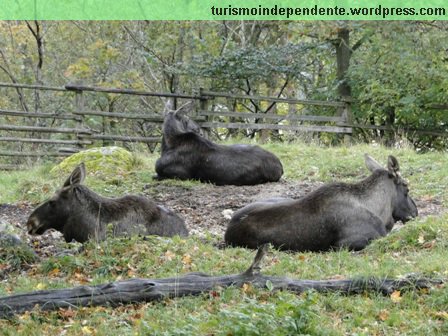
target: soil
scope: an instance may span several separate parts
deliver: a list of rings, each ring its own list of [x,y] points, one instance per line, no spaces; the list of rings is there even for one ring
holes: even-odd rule
[[[158,203],[172,209],[183,217],[191,234],[199,236],[211,235],[222,237],[232,212],[252,202],[265,199],[281,197],[298,199],[323,184],[319,182],[295,181],[280,180],[280,182],[251,186],[217,186],[210,184],[202,184],[189,187],[184,187],[158,182],[145,187],[143,193]],[[63,241],[62,234],[52,230],[41,236],[31,236],[27,234],[25,226],[27,218],[36,205],[25,203],[16,204],[0,204],[0,232],[3,225],[13,227],[13,231],[17,232],[22,241],[32,246],[39,256],[49,256],[57,252],[56,245]],[[445,210],[441,202],[435,198],[415,199],[421,217],[440,214]]]

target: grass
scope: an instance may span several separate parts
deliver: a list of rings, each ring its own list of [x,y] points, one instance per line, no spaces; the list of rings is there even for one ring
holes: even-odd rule
[[[388,296],[372,293],[348,296],[336,293],[321,294],[310,292],[298,295],[283,291],[277,292],[245,286],[244,288],[218,288],[214,291],[197,296],[163,300],[159,302],[120,306],[116,308],[100,307],[61,310],[54,312],[41,312],[37,310],[17,316],[10,320],[0,320],[0,329],[4,335],[49,335],[58,334],[81,335],[287,335],[448,335],[448,290],[446,286],[421,291],[415,290]],[[130,239],[112,239],[97,245],[89,242],[84,252],[76,256],[52,257],[35,262],[24,259],[31,266],[25,271],[13,267],[7,281],[0,282],[0,295],[43,289],[69,287],[84,284],[96,284],[134,277],[161,278],[199,271],[214,275],[238,273],[244,271],[252,261],[255,252],[246,249],[236,248],[221,250],[212,246],[221,238],[212,236],[206,239],[191,237],[187,239],[151,237],[147,240],[137,237]],[[288,253],[272,250],[263,263],[263,273],[305,279],[324,279],[366,276],[397,277],[413,272],[444,279],[448,278],[448,213],[443,213],[412,221],[383,239],[377,240],[360,253],[351,253],[345,250],[326,253]],[[284,178],[291,180],[331,181],[335,180],[355,181],[368,174],[363,162],[363,153],[368,152],[380,162],[385,163],[389,154],[395,155],[400,162],[403,176],[409,179],[412,195],[427,201],[447,202],[448,172],[448,156],[444,153],[419,154],[409,149],[391,150],[383,147],[362,145],[332,148],[295,143],[290,145],[269,144],[264,147],[280,156],[285,168]],[[38,202],[50,196],[63,182],[63,178],[49,176],[50,165],[44,165],[22,172],[0,173],[0,184],[6,186],[0,196],[0,202],[16,203],[23,201]],[[105,180],[89,177],[86,183],[98,192],[105,195],[117,195],[127,192],[140,192],[152,183],[154,156],[141,158],[136,169],[120,179]],[[165,181],[188,188],[198,184],[193,181]],[[8,263],[7,256],[0,255],[0,265]],[[20,253],[13,261],[20,264]]]

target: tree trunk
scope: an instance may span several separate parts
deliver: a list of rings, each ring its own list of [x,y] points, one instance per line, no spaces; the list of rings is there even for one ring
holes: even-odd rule
[[[260,273],[260,263],[269,248],[265,245],[259,249],[251,266],[243,273],[234,275],[212,276],[201,273],[191,273],[180,277],[160,279],[132,279],[94,286],[82,286],[68,289],[45,290],[3,297],[0,298],[0,318],[6,317],[33,309],[36,305],[43,310],[55,310],[60,308],[104,305],[113,306],[124,304],[158,300],[168,297],[174,298],[190,295],[196,295],[213,290],[217,287],[242,286],[246,283],[251,283],[253,286],[270,290],[287,290],[297,293],[309,290],[315,290],[320,292],[335,291],[351,294],[361,293],[368,290],[388,294],[396,290],[423,288],[428,288],[435,284],[440,284],[441,280],[433,280],[421,278],[389,279],[368,278],[339,280],[296,280],[283,277],[265,276]]]
[[[347,27],[343,27],[338,30],[338,38],[336,44],[335,42],[337,61],[337,68],[338,90],[339,95],[342,100],[347,101],[351,101],[351,88],[347,80],[347,73],[349,68],[352,51],[350,48],[350,31]],[[347,107],[339,110],[339,114],[342,116],[351,124],[352,117],[351,112],[348,104]],[[344,141],[346,144],[350,143],[351,137],[348,135],[344,135]]]
[[[384,132],[385,137],[385,141],[384,142],[387,147],[392,147],[395,143],[395,132],[393,128],[394,128],[395,120],[395,106],[388,106],[384,108],[384,110],[386,114],[385,126],[386,126],[391,129]]]
[[[347,81],[346,77],[350,62],[351,54],[350,43],[349,39],[350,33],[349,29],[345,27],[338,29],[338,38],[336,44],[335,42],[337,61],[337,78],[339,82],[338,87],[338,92],[341,97],[351,97],[351,90],[350,86]]]

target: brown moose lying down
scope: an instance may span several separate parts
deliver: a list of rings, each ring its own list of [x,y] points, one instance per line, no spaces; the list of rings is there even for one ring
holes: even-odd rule
[[[53,197],[37,207],[31,214],[27,222],[28,234],[39,235],[52,228],[63,233],[64,237],[67,242],[74,240],[82,243],[91,238],[99,240],[105,240],[107,226],[112,225],[113,235],[133,235],[138,234],[147,235],[172,236],[176,235],[187,236],[188,232],[183,219],[171,211],[142,196],[130,195],[119,198],[108,198],[100,196],[82,184],[86,175],[85,165],[82,163],[75,168],[62,187]]]
[[[201,135],[199,126],[179,111],[175,112],[168,112],[164,118],[161,156],[156,162],[155,168],[158,179],[176,178],[181,180],[192,179],[213,183],[217,185],[253,185],[278,181],[283,173],[283,167],[278,157],[258,146],[239,144],[227,146],[214,143]]]
[[[361,250],[372,240],[386,235],[392,228],[395,222],[400,220],[404,222],[418,215],[416,206],[409,194],[407,183],[401,177],[399,173],[399,164],[395,157],[389,156],[387,169],[382,168],[374,159],[366,154],[365,159],[367,167],[372,173],[369,177],[355,184],[335,183],[325,185],[298,200],[286,199],[267,200],[250,204],[234,213],[225,234],[225,241],[227,245],[254,248],[269,242],[279,249],[298,251],[324,251],[337,248],[347,248],[353,250]]]

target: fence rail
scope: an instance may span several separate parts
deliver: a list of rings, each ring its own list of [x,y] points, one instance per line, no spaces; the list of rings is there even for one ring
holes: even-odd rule
[[[70,114],[47,113],[42,113],[36,112],[36,113],[20,111],[8,110],[0,110],[0,115],[9,116],[27,117],[30,118],[46,118],[51,119],[72,120],[81,121],[82,119],[81,117],[76,115]]]
[[[240,118],[253,119],[270,119],[280,121],[286,120],[289,121],[300,121],[323,122],[335,122],[342,123],[346,122],[344,117],[321,116],[305,115],[281,115],[269,113],[256,113],[232,112],[210,111],[198,111],[199,115],[206,116],[219,116]]]
[[[64,88],[70,91],[85,92],[108,93],[121,94],[125,94],[141,96],[164,97],[178,98],[191,99],[199,99],[201,98],[195,95],[191,95],[172,93],[159,93],[144,91],[128,89],[116,88],[110,88],[87,86],[71,84],[67,84]]]
[[[308,105],[324,106],[339,107],[346,107],[346,102],[329,101],[309,100],[305,100],[284,98],[265,96],[259,96],[243,95],[227,93],[201,90],[201,94],[207,98],[222,97],[226,98],[241,99],[246,99],[260,101],[267,101],[279,103],[295,104]]]
[[[88,139],[93,140],[108,140],[112,141],[131,142],[154,143],[160,143],[161,141],[161,137],[149,137],[131,136],[109,135],[104,135],[99,134],[95,135],[89,135],[85,136],[81,135],[80,138]]]
[[[94,145],[102,141],[126,143],[140,143],[153,146],[161,141],[160,133],[154,133],[151,129],[160,129],[160,125],[163,121],[163,113],[154,111],[142,113],[132,112],[113,112],[89,110],[85,105],[85,95],[111,94],[144,97],[164,98],[173,100],[182,99],[194,102],[190,117],[205,128],[216,129],[247,129],[255,131],[271,130],[279,132],[326,132],[349,135],[356,129],[372,129],[384,131],[398,131],[390,126],[360,125],[353,122],[351,116],[351,102],[348,98],[339,101],[305,100],[299,99],[258,95],[255,96],[212,91],[202,89],[194,90],[192,94],[151,92],[139,90],[116,88],[109,88],[72,84],[58,86],[10,83],[0,83],[0,88],[5,89],[45,91],[66,94],[73,97],[69,108],[60,113],[53,111],[21,111],[0,107],[0,146],[8,145],[12,150],[0,150],[0,157],[15,158],[28,156],[33,158],[66,156],[89,145]],[[326,109],[334,109],[333,115],[313,115],[296,113],[280,114],[231,111],[223,109],[220,101],[229,99],[246,102],[268,102],[276,104],[284,104],[306,106],[320,106]],[[103,121],[114,121],[118,125],[115,130],[109,131],[99,130],[94,127],[86,127],[88,118]],[[119,134],[121,122],[135,123],[136,127],[145,124],[154,125],[150,127],[150,131],[143,130],[139,133]],[[401,132],[412,132],[437,136],[448,136],[448,132],[443,130],[430,131],[426,130],[400,129]],[[428,109],[448,109],[447,104],[431,104]],[[0,162],[0,169],[10,169],[16,165]],[[41,150],[29,151],[29,146],[37,146]],[[14,118],[21,118],[25,121],[15,123]],[[40,125],[51,122],[54,127]],[[60,148],[59,145],[72,146],[72,148]],[[15,149],[16,144],[20,144],[20,150]]]
[[[159,130],[163,119],[163,112],[138,113],[98,111],[90,110],[84,105],[85,93],[94,94],[120,94],[144,97],[154,97],[172,99],[185,99],[194,102],[190,117],[204,128],[215,129],[245,129],[256,131],[272,130],[278,132],[327,132],[348,135],[352,134],[354,129],[371,129],[385,131],[416,133],[447,137],[448,131],[442,130],[433,131],[409,129],[395,129],[389,126],[362,125],[351,122],[351,100],[333,101],[305,100],[279,97],[255,96],[203,90],[196,90],[194,94],[149,92],[138,90],[115,88],[107,88],[74,84],[68,84],[62,87],[13,83],[0,83],[0,88],[19,89],[56,92],[63,92],[73,96],[72,106],[60,113],[39,111],[34,112],[4,109],[0,105],[0,118],[4,119],[0,125],[0,144],[8,144],[11,150],[0,150],[0,156],[16,160],[22,157],[38,158],[43,157],[61,157],[68,156],[87,146],[101,142],[140,143],[152,146],[161,142],[160,131],[157,135],[118,134],[95,129],[87,126],[86,120],[93,117],[102,120],[115,121],[118,126],[115,131],[120,131],[120,122],[134,123],[140,126],[144,123],[154,124]],[[295,112],[286,114],[282,113],[277,114],[270,112],[262,113],[231,111],[223,109],[219,99],[252,102],[270,102],[276,104],[284,104],[306,106],[319,106],[334,109],[333,115],[319,115],[299,114]],[[20,169],[24,164],[13,164],[0,162],[0,170]],[[448,109],[447,104],[431,104],[428,109]],[[19,125],[14,124],[14,118],[23,118]],[[52,120],[52,126],[41,126],[49,121],[41,120]],[[16,150],[13,144],[19,144],[20,148]],[[56,147],[61,145],[73,147]]]
[[[93,131],[87,129],[67,128],[43,127],[45,126],[26,126],[6,125],[0,125],[0,130],[10,131],[23,132],[28,132],[51,133],[57,133],[80,134],[91,134],[92,132]]]
[[[348,127],[326,126],[296,126],[280,125],[278,124],[274,125],[251,123],[244,123],[246,124],[238,123],[209,122],[206,122],[201,124],[202,127],[213,128],[217,128],[244,129],[269,130],[280,130],[291,131],[314,132],[320,132],[343,133],[351,133],[352,129]]]
[[[77,145],[81,146],[84,145],[88,145],[92,144],[92,141],[86,140],[72,140],[50,139],[28,138],[20,137],[0,137],[0,141],[5,142],[13,142],[32,143],[53,144]]]
[[[173,99],[185,99],[197,102],[190,116],[204,128],[217,128],[314,132],[329,132],[351,134],[352,128],[346,126],[350,107],[349,102],[345,101],[338,102],[294,99],[264,96],[252,96],[202,90],[196,90],[194,94],[150,92],[130,89],[97,87],[74,84],[68,84],[63,87],[14,83],[0,83],[0,88],[18,89],[42,91],[65,92],[73,97],[72,108],[66,110],[62,113],[37,111],[36,112],[0,109],[0,117],[22,117],[30,123],[35,120],[34,125],[13,125],[8,118],[6,123],[0,124],[0,130],[7,134],[0,135],[0,143],[38,144],[44,146],[52,146],[45,150],[29,151],[25,150],[0,150],[0,157],[53,157],[66,156],[81,149],[85,146],[92,145],[99,141],[130,143],[156,144],[161,142],[161,136],[144,136],[133,134],[113,134],[86,127],[86,118],[91,117],[121,121],[153,123],[159,127],[163,120],[163,113],[137,113],[97,111],[88,110],[84,105],[84,94],[116,94]],[[295,104],[335,108],[335,114],[341,114],[332,116],[302,115],[280,115],[272,113],[260,113],[217,110],[217,103],[209,110],[210,102],[215,102],[219,98],[256,101],[263,101],[275,103]],[[48,126],[36,125],[38,118],[71,122],[74,127]],[[0,169],[10,169],[13,165],[0,163]],[[71,145],[73,148],[53,148],[58,145]],[[308,125],[298,125],[304,122]]]
[[[0,118],[5,119],[0,124],[0,144],[10,144],[13,150],[0,150],[0,157],[14,158],[25,157],[60,157],[67,156],[85,147],[101,141],[153,145],[161,142],[160,131],[157,135],[135,134],[118,134],[85,126],[88,118],[94,117],[116,122],[119,127],[121,122],[135,123],[140,126],[144,123],[154,124],[158,129],[163,121],[163,112],[153,112],[148,113],[95,111],[87,109],[85,105],[85,93],[94,94],[111,94],[174,99],[185,99],[194,102],[190,117],[204,128],[217,129],[248,129],[254,131],[271,130],[281,132],[326,132],[349,135],[356,129],[371,129],[385,131],[416,133],[444,137],[448,136],[448,130],[437,130],[395,129],[389,126],[362,125],[351,122],[351,100],[346,98],[339,101],[306,100],[290,98],[237,94],[224,92],[208,91],[203,89],[195,90],[193,94],[151,92],[139,90],[116,88],[110,88],[70,84],[60,87],[55,86],[12,83],[0,83],[0,88],[56,92],[64,92],[73,97],[72,105],[61,113],[38,111],[34,112],[4,109],[0,105]],[[231,111],[223,109],[219,99],[247,102],[269,102],[275,104],[282,104],[306,106],[317,106],[334,109],[333,115],[314,115],[291,113],[276,114],[271,112],[262,113]],[[12,169],[18,165],[0,162],[0,170]],[[429,109],[448,109],[448,104],[430,104]],[[52,120],[52,126],[42,126],[42,120]],[[37,150],[27,150],[25,144],[33,144],[31,148],[38,145]],[[14,124],[14,118],[24,118],[19,125]],[[14,149],[13,144],[20,144],[20,150]],[[60,145],[74,146],[69,148],[54,147]]]
[[[18,156],[39,157],[56,157],[69,156],[73,154],[73,152],[72,151],[64,152],[63,151],[57,152],[32,152],[12,151],[0,151],[0,156]]]

